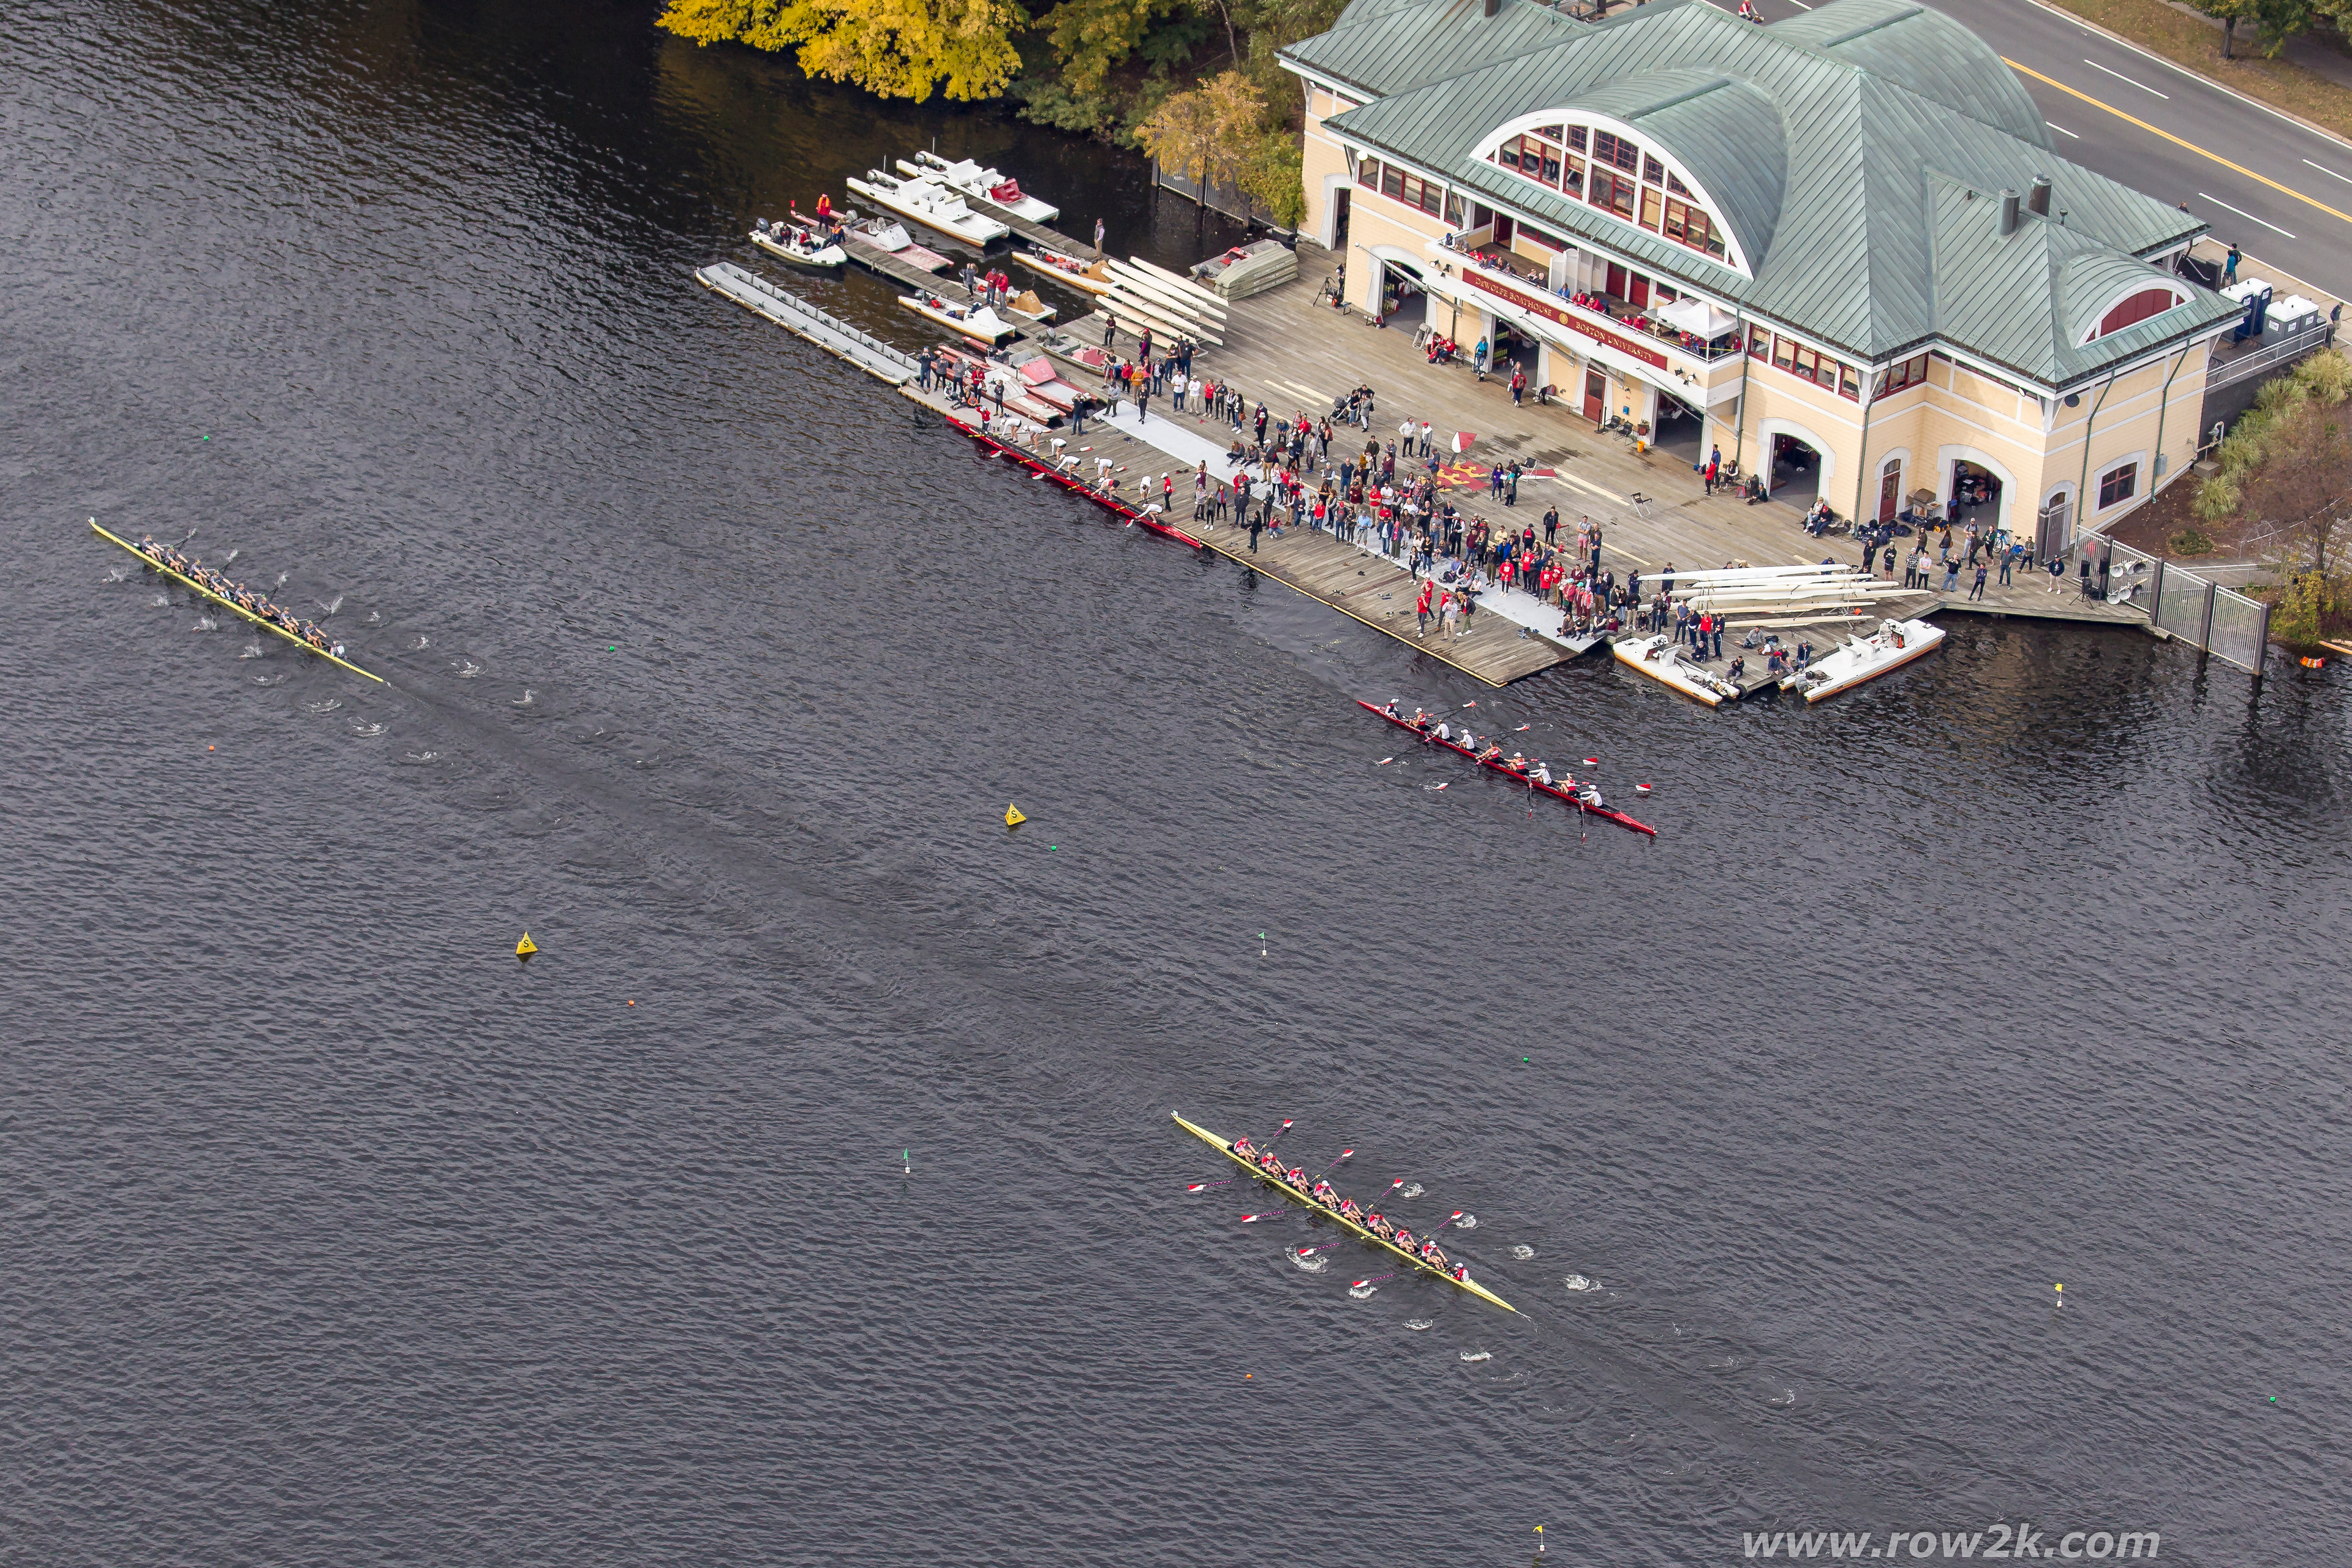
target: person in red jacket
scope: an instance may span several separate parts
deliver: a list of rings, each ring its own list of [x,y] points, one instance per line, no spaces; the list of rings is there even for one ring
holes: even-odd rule
[[[1425,637],[1433,594],[1433,583],[1428,579],[1423,579],[1415,605],[1415,611],[1419,626],[1419,636]]]

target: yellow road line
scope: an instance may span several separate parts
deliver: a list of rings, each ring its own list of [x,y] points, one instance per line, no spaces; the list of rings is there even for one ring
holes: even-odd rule
[[[2116,116],[2135,126],[2352,225],[2352,216],[2222,157],[2065,84],[2003,57],[2004,63],[2021,73]]]

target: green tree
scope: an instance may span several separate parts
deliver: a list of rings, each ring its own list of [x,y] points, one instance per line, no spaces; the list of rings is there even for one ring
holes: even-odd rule
[[[1010,0],[671,0],[658,22],[666,29],[700,44],[730,39],[769,50],[797,49],[800,65],[811,74],[850,82],[881,96],[926,100],[935,89],[961,101],[997,97],[1008,87],[1021,63],[1012,36],[1029,22],[1026,13]]]
[[[2290,37],[2308,29],[2320,17],[2328,0],[2190,0],[2198,10],[2224,21],[2224,58],[2231,58],[2234,38],[2241,22],[2252,23],[2263,55],[2275,58]]]

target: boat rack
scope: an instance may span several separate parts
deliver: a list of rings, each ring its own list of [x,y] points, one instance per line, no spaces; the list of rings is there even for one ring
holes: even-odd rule
[[[889,384],[901,386],[919,377],[919,366],[913,357],[730,262],[719,262],[697,270],[696,276],[701,283]]]

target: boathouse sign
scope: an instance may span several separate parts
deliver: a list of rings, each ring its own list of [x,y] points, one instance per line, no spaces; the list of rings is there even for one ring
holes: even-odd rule
[[[1656,351],[1583,321],[1553,303],[1505,287],[1475,270],[1465,267],[1461,275],[1470,285],[1502,299],[1518,308],[1533,312],[1645,363],[1662,369],[1669,368],[1667,359]]]

